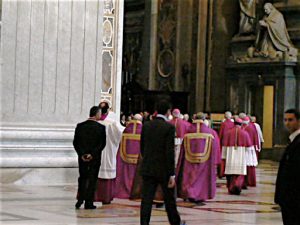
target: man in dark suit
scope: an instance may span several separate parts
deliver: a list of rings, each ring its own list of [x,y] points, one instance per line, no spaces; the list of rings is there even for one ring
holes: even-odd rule
[[[277,178],[276,185],[275,198],[275,202],[280,205],[282,213],[283,225],[300,225],[300,112],[294,109],[291,109],[286,111],[284,115],[284,119],[285,125],[288,130],[290,134],[289,138],[291,143],[287,147],[280,162]]]
[[[101,118],[101,112],[99,106],[93,106],[90,110],[90,118],[84,122],[77,124],[75,131],[74,139],[73,144],[76,151],[78,155],[79,171],[78,186],[78,200],[75,206],[78,210],[85,200],[85,209],[94,209],[97,207],[93,205],[94,196],[98,174],[101,162],[101,153],[104,148],[106,144],[106,138],[105,127],[96,121]]]
[[[170,105],[167,101],[162,101],[158,104],[157,111],[158,114],[154,120],[146,122],[143,126],[141,136],[141,154],[143,159],[141,169],[141,174],[143,179],[140,225],[148,225],[150,221],[152,206],[152,202],[158,185],[160,184],[162,188],[167,212],[169,221],[171,225],[180,225],[180,217],[176,205],[176,200],[174,191],[175,189],[175,154],[174,149],[175,127],[167,122],[167,118],[170,113]]]

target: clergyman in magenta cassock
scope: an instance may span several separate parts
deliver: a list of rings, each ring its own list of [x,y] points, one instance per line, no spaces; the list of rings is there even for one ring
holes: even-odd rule
[[[227,111],[226,113],[225,111],[225,121],[222,122],[220,128],[219,135],[221,146],[225,146],[223,145],[225,134],[229,132],[229,130],[233,128],[234,127],[234,123],[231,118],[232,116],[231,112]],[[225,173],[225,159],[222,159],[220,167],[218,176],[221,178],[225,176],[224,171]],[[222,151],[222,147],[221,150]],[[222,152],[220,153],[222,154]]]
[[[115,197],[123,199],[129,199],[132,191],[134,179],[136,175],[137,171],[137,167],[138,159],[140,152],[140,137],[142,129],[143,124],[142,123],[142,115],[136,114],[133,120],[130,121],[126,127],[123,133],[121,142],[117,156],[117,170],[115,190]]]
[[[245,182],[245,185],[253,187],[257,186],[256,185],[256,167],[258,163],[257,160],[257,156],[256,152],[259,151],[259,143],[258,134],[256,128],[254,124],[250,122],[250,118],[248,116],[243,118],[244,123],[242,127],[248,134],[251,142],[252,148],[248,149],[246,156],[247,162],[247,174]]]
[[[180,157],[179,166],[182,170],[180,173],[182,177],[180,183],[180,187],[178,191],[178,196],[184,199],[188,199],[196,202],[214,198],[216,191],[216,159],[217,151],[219,151],[218,144],[214,138],[214,134],[211,128],[210,128],[204,124],[203,120],[195,120],[191,126],[188,132],[184,138],[183,149],[183,153]]]
[[[190,124],[190,123],[180,118],[179,119],[180,114],[180,110],[178,109],[174,109],[172,113],[173,117],[173,119],[168,122],[172,124],[175,126],[176,133],[175,136],[175,167],[177,167],[179,157],[184,136],[188,131]]]
[[[227,186],[229,194],[235,194],[239,195],[241,191],[244,184],[244,179],[247,174],[247,167],[246,152],[248,149],[253,147],[251,143],[250,138],[247,132],[241,128],[242,123],[243,121],[238,117],[235,122],[235,127],[230,130],[225,136],[223,141],[222,158],[226,160],[225,170],[225,174],[227,179]]]

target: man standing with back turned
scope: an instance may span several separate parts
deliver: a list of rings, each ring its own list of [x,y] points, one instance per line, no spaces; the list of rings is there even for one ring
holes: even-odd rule
[[[73,144],[76,151],[78,155],[79,171],[78,186],[78,200],[75,206],[78,210],[85,200],[85,209],[94,209],[97,207],[93,205],[94,200],[94,196],[98,174],[101,162],[101,154],[106,144],[106,139],[105,126],[104,126],[97,122],[101,116],[100,108],[97,106],[93,106],[90,110],[90,118],[84,122],[78,124],[75,130],[75,134]]]
[[[300,172],[299,174],[300,168],[300,112],[294,109],[290,109],[285,112],[284,117],[284,122],[286,127],[290,134],[289,139],[290,139],[290,143],[287,147],[280,162],[277,178],[276,185],[275,198],[275,202],[280,205],[282,213],[283,225],[299,225],[300,223]]]
[[[158,103],[157,112],[158,114],[154,120],[145,123],[142,129],[141,138],[141,154],[143,158],[141,169],[141,174],[143,179],[142,192],[141,212],[140,225],[148,225],[150,221],[152,206],[152,202],[158,185],[160,184],[163,190],[164,200],[169,221],[171,225],[180,225],[180,217],[177,211],[175,193],[175,156],[174,149],[175,127],[167,122],[167,118],[170,114],[171,107],[167,101],[162,101]]]

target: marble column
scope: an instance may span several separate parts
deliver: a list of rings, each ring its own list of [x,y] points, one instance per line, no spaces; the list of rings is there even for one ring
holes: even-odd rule
[[[0,147],[1,159],[1,167],[72,167],[77,165],[77,159],[72,144],[75,125],[87,118],[90,107],[98,104],[102,96],[101,89],[103,81],[102,77],[103,47],[103,21],[105,7],[111,2],[113,8],[117,4],[113,1],[92,0],[86,1],[43,0],[39,1],[15,1],[3,0],[2,5],[2,24],[1,41],[2,51],[1,58],[2,64],[1,97],[1,122],[0,133],[2,138]],[[114,57],[113,94],[112,99],[116,113],[120,107],[120,76],[122,55],[120,51],[122,43],[123,4],[118,2],[115,19],[116,28],[113,32],[112,39],[116,44]]]
[[[156,77],[157,65],[156,67],[157,59],[157,28],[158,14],[159,4],[159,0],[154,0],[152,1],[151,2],[151,20],[150,43],[150,54],[149,73],[149,87],[148,85],[149,90],[155,90],[156,88]]]
[[[177,38],[176,39],[176,53],[177,51],[175,62],[176,67],[175,72],[175,91],[190,91],[189,86],[190,84],[188,76],[186,83],[182,75],[182,68],[184,64],[187,64],[189,69],[191,68],[191,54],[192,42],[193,12],[193,0],[188,0],[184,1],[178,1],[178,6],[177,10],[178,16],[177,24],[176,33]],[[185,88],[184,85],[188,85]]]
[[[206,67],[206,58],[207,44],[208,46],[207,39],[208,32],[209,16],[209,4],[210,0],[206,0],[208,1],[199,1],[199,10],[198,29],[198,33],[197,54],[197,60],[198,62],[196,70],[196,83],[195,104],[195,108],[196,112],[204,110],[205,104],[205,78],[207,70]]]

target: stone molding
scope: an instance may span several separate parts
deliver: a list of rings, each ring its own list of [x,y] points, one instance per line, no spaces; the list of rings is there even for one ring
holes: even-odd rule
[[[77,156],[72,144],[74,133],[74,126],[68,126],[55,125],[49,126],[26,126],[4,126],[0,127],[1,142],[0,147],[0,167],[4,168],[17,167],[60,167],[77,167]]]

